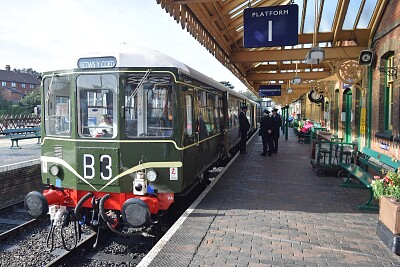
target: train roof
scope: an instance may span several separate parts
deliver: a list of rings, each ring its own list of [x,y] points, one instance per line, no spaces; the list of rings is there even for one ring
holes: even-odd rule
[[[80,59],[85,58],[87,59],[92,58],[101,58],[114,57],[116,60],[114,67],[125,68],[137,67],[152,68],[162,67],[165,68],[171,67],[172,68],[177,68],[179,72],[204,83],[220,90],[229,92],[231,94],[243,99],[250,100],[246,97],[194,69],[179,61],[171,57],[156,50],[138,46],[123,44],[118,44],[120,45],[108,46],[103,48],[97,52],[86,53],[79,56]],[[75,65],[73,68],[77,67],[75,60]]]

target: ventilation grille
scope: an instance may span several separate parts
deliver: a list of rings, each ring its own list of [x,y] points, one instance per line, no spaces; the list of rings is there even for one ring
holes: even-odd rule
[[[61,159],[63,158],[63,147],[61,146],[54,146],[54,156]]]

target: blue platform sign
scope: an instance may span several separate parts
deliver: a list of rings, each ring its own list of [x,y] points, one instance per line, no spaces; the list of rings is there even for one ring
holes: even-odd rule
[[[298,44],[298,5],[292,3],[291,5],[275,6],[255,8],[248,8],[244,10],[244,47],[247,48],[268,47],[277,46],[292,46]]]
[[[281,96],[281,85],[259,85],[259,96],[262,97],[279,96]]]

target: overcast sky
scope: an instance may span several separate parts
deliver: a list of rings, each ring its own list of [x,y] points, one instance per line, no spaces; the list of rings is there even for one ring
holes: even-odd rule
[[[230,81],[235,89],[245,91],[245,87],[230,71],[225,68],[202,46],[184,29],[158,5],[155,0],[19,0],[13,1],[1,0],[0,5],[1,14],[0,19],[0,69],[4,69],[7,64],[13,69],[31,68],[39,72],[58,69],[65,61],[82,53],[95,50],[98,45],[116,44],[121,43],[134,44],[158,50],[218,81]]]

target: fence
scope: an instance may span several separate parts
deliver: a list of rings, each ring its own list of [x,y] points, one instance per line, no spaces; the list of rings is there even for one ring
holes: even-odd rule
[[[7,115],[5,116],[0,116],[0,134],[4,134],[4,130],[7,129],[15,129],[29,127],[40,127],[41,117],[37,115],[27,115],[11,116]]]

